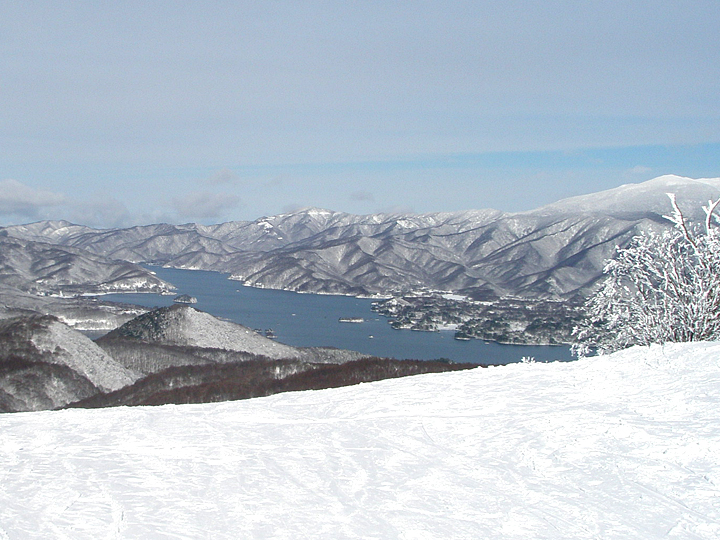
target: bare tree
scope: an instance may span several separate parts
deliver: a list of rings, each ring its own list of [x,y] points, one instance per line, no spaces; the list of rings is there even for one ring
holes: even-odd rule
[[[668,194],[674,212],[664,217],[673,223],[673,228],[661,233],[644,233],[634,238],[626,248],[618,248],[615,258],[606,262],[604,270],[606,277],[597,291],[589,297],[586,305],[587,319],[574,331],[577,341],[572,351],[579,356],[595,351],[602,354],[635,345],[646,345],[656,343],[698,341],[720,339],[720,234],[714,224],[714,213],[720,204],[720,200],[710,201],[703,208],[706,217],[703,226],[688,223],[672,194]]]

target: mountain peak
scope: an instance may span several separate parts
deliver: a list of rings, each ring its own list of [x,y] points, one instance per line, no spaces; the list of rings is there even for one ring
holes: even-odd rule
[[[600,214],[621,217],[641,214],[646,215],[651,213],[661,216],[666,214],[672,210],[666,193],[674,193],[681,208],[688,213],[687,217],[696,218],[702,214],[699,204],[704,204],[708,199],[720,197],[720,178],[711,178],[695,179],[674,175],[663,175],[641,183],[629,183],[604,191],[567,198],[556,202],[531,212],[529,214],[566,213]]]
[[[297,216],[306,216],[315,219],[320,219],[325,220],[342,214],[344,213],[317,207],[305,207],[297,210],[282,214],[272,217],[285,217],[285,218]]]

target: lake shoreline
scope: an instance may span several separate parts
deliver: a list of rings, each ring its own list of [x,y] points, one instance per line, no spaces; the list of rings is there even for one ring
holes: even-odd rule
[[[465,341],[453,339],[454,332],[450,330],[423,332],[393,329],[386,318],[370,309],[374,300],[344,295],[323,295],[249,286],[228,278],[229,274],[202,270],[188,270],[149,265],[143,265],[161,278],[177,286],[177,294],[187,294],[198,299],[194,307],[218,317],[228,319],[250,328],[272,329],[279,341],[293,346],[316,347],[328,346],[358,351],[373,356],[428,360],[445,358],[452,361],[488,364],[504,364],[518,362],[525,358],[533,358],[538,361],[572,360],[568,346],[502,344],[476,339]],[[172,297],[145,293],[135,294],[104,295],[104,300],[135,304],[148,308],[172,305]],[[365,322],[358,324],[340,323],[339,318],[362,318]]]

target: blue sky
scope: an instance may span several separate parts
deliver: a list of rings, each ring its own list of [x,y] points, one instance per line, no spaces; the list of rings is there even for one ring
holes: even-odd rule
[[[716,1],[466,1],[146,2],[124,1],[109,3],[76,1],[0,2],[0,223],[56,218],[104,227],[163,221],[208,223],[260,217],[311,205],[361,214],[382,211],[447,211],[490,207],[508,211],[523,211],[566,197],[673,173],[693,177],[720,177],[720,3]]]

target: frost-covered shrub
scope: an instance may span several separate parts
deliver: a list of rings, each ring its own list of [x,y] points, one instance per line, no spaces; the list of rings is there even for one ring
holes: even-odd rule
[[[594,350],[600,353],[612,352],[633,345],[647,345],[655,343],[696,341],[720,339],[720,234],[713,224],[713,213],[720,203],[720,199],[703,208],[706,215],[704,227],[688,225],[673,196],[669,194],[674,213],[667,217],[674,225],[673,229],[660,233],[645,233],[635,237],[627,247],[618,249],[615,258],[607,262],[604,271],[606,276],[600,287],[588,300],[585,306],[587,318],[575,331],[577,342],[573,347],[575,355],[585,355]]]

